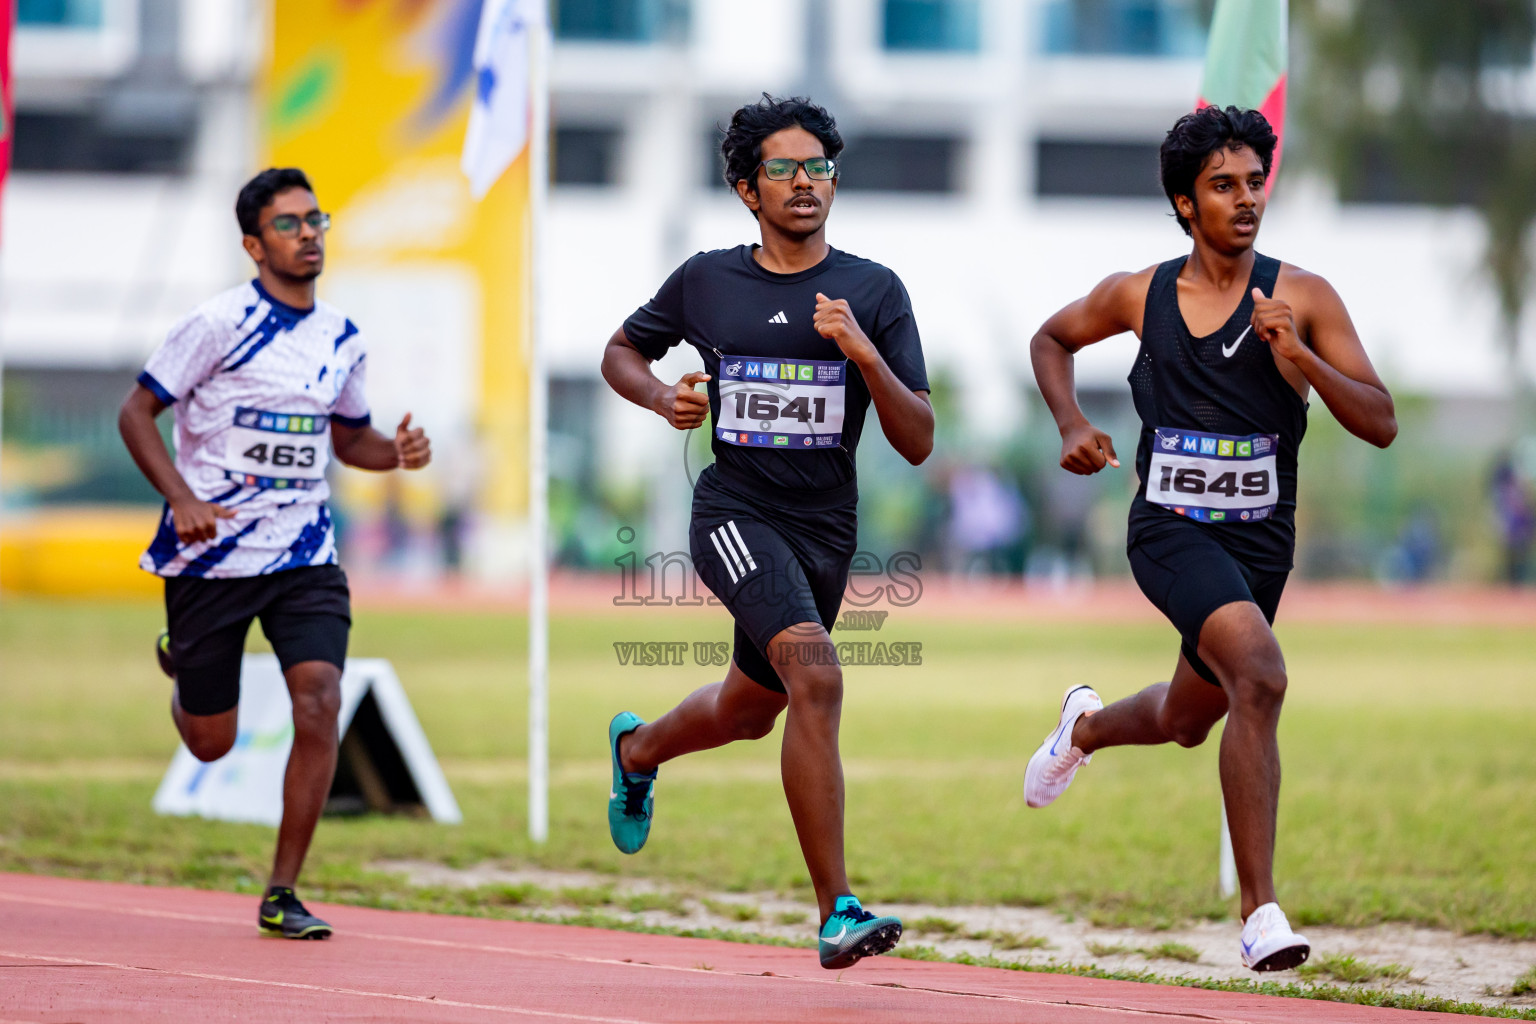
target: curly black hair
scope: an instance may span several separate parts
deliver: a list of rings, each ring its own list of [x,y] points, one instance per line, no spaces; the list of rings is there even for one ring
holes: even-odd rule
[[[1260,111],[1230,106],[1223,108],[1208,106],[1180,117],[1167,134],[1160,150],[1160,172],[1162,184],[1180,226],[1188,236],[1192,233],[1189,221],[1178,213],[1174,196],[1181,195],[1194,199],[1195,182],[1210,155],[1220,149],[1237,150],[1248,147],[1260,158],[1265,179],[1270,175],[1277,138],[1269,122]]]
[[[243,235],[260,235],[259,213],[280,193],[293,188],[302,188],[313,193],[313,187],[304,172],[297,168],[269,168],[259,173],[243,186],[238,195],[235,206],[236,217]]]
[[[827,110],[805,97],[776,98],[765,92],[758,102],[745,105],[735,112],[721,142],[721,149],[725,162],[724,179],[734,191],[738,181],[747,180],[755,188],[757,168],[762,159],[761,150],[763,141],[769,136],[784,129],[798,126],[815,136],[822,144],[825,156],[835,159],[845,147],[833,117]]]

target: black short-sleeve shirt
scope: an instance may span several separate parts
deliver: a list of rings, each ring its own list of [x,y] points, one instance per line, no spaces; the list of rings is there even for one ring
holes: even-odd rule
[[[776,274],[758,265],[752,245],[696,254],[672,273],[652,300],[637,310],[622,326],[627,339],[648,359],[656,360],[681,341],[691,343],[703,357],[712,417],[712,443],[717,465],[734,480],[762,484],[768,491],[826,492],[852,484],[856,478],[854,455],[872,399],[857,366],[846,360],[835,342],[820,335],[812,325],[818,292],[848,302],[855,318],[899,381],[914,391],[929,390],[920,340],[908,295],[898,276],[884,266],[832,248],[818,265],[794,274]]]

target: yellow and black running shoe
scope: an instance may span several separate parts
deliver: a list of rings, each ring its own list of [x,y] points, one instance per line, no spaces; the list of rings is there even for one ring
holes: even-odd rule
[[[324,939],[331,936],[333,929],[328,923],[311,914],[296,897],[293,889],[273,886],[260,905],[258,920],[258,929],[262,935],[292,939]]]
[[[155,646],[155,651],[159,666],[167,677],[175,679],[176,675],[175,666],[171,656],[168,631],[162,630],[156,639]]]

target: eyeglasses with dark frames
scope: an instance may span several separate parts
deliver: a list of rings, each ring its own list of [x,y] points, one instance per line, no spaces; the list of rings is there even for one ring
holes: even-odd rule
[[[323,233],[331,227],[331,215],[324,212],[314,211],[302,216],[295,214],[278,214],[266,223],[280,238],[296,238],[300,233],[302,224],[306,224],[316,231]]]
[[[802,161],[786,158],[774,158],[761,161],[759,165],[768,179],[780,181],[793,179],[803,166],[808,177],[814,180],[829,180],[837,175],[837,163],[834,159],[826,157],[815,157]]]

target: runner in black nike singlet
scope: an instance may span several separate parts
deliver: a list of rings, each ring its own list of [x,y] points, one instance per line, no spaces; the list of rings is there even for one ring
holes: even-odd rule
[[[657,767],[682,754],[767,735],[787,707],[782,763],[785,790],[820,908],[819,950],[822,966],[837,969],[893,948],[902,933],[899,919],[869,914],[851,893],[843,858],[843,784],[837,743],[843,678],[828,632],[836,619],[857,542],[855,452],[871,403],[893,448],[917,465],[932,449],[933,418],[919,337],[905,289],[891,270],[829,247],[824,225],[836,188],[841,140],[828,112],[806,100],[765,97],[736,112],[723,143],[727,180],[759,222],[762,244],[698,254],[685,262],[609,341],[602,373],[619,394],[663,416],[678,429],[693,429],[710,413],[716,462],[702,472],[695,488],[690,535],[694,567],[735,619],[735,650],[724,681],[704,686],[653,723],[623,711],[608,726],[614,778],[608,808],[611,835],[622,852],[636,853],[649,836]],[[700,352],[705,368],[670,386],[657,379],[648,365],[685,340]],[[693,388],[707,382],[707,398]]]
[[[1111,439],[1084,418],[1073,390],[1073,354],[1083,347],[1129,330],[1142,339],[1129,379],[1142,427],[1135,461],[1140,483],[1130,511],[1128,555],[1138,586],[1178,629],[1183,641],[1173,677],[1105,707],[1089,686],[1069,687],[1055,728],[1032,757],[1025,776],[1025,800],[1036,808],[1054,802],[1098,748],[1134,744],[1198,745],[1225,714],[1219,764],[1241,887],[1242,962],[1254,970],[1283,970],[1304,962],[1310,950],[1275,902],[1272,866],[1280,773],[1276,729],[1287,680],[1280,649],[1270,628],[1293,560],[1298,451],[1313,389],[1349,432],[1384,448],[1397,434],[1392,399],[1370,364],[1340,299],[1323,278],[1254,252],[1276,138],[1261,113],[1208,107],[1179,119],[1161,146],[1162,182],[1181,226],[1194,240],[1191,254],[1136,273],[1113,275],[1045,322],[1030,346],[1037,380],[1063,437],[1061,465],[1078,474],[1120,466]]]

